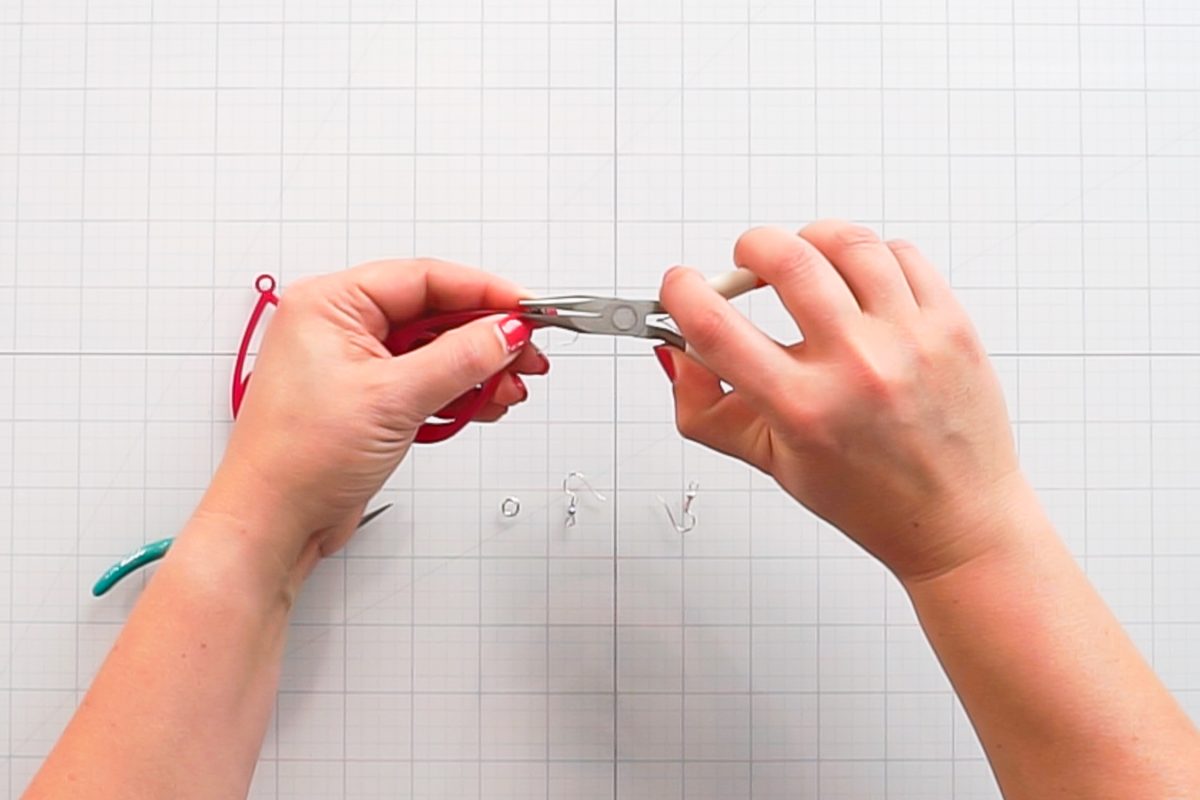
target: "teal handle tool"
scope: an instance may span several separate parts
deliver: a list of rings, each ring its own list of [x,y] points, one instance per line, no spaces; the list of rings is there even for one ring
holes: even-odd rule
[[[94,584],[92,588],[92,595],[96,597],[102,596],[124,577],[139,568],[162,558],[170,548],[174,538],[165,538],[145,545],[123,558],[104,572]]]
[[[92,596],[101,597],[125,577],[142,567],[159,560],[165,556],[174,541],[172,537],[155,541],[144,545],[132,553],[124,557],[104,572],[94,584],[92,588]],[[394,504],[388,503],[364,515],[356,527],[361,528],[389,509]]]

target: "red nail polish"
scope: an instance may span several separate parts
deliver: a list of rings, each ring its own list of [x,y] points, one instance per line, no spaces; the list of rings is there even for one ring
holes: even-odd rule
[[[653,349],[658,360],[669,380],[673,383],[675,382],[677,373],[670,347],[666,345],[661,345]]]
[[[502,342],[509,354],[514,353],[528,343],[532,330],[518,315],[509,315],[498,324],[498,331]]]
[[[528,399],[529,393],[526,385],[520,376],[514,374],[512,377],[513,381],[520,393],[520,400],[517,402],[523,402]]]

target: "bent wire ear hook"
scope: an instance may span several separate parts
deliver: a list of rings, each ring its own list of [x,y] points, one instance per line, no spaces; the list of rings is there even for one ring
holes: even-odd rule
[[[232,416],[236,418],[244,398],[250,377],[245,371],[245,365],[254,335],[268,306],[279,304],[279,298],[275,291],[277,284],[275,278],[268,274],[261,274],[255,280],[254,286],[259,295],[258,299],[248,321],[238,350],[232,379],[231,400]],[[148,543],[122,559],[103,573],[93,586],[92,595],[99,598],[126,576],[140,568],[164,557],[175,540],[171,537]],[[364,515],[356,527],[362,528],[392,506],[388,503]]]
[[[660,496],[658,498],[675,530],[681,534],[689,533],[696,527],[698,520],[695,514],[691,509],[698,493],[699,485],[697,481],[690,481],[684,494],[680,516],[677,520],[669,504]]]
[[[584,474],[573,470],[563,479],[562,488],[568,499],[566,526],[571,528],[577,523],[578,503],[578,495],[571,487],[572,481],[578,481],[597,499],[602,502],[606,502],[607,498],[591,486]]]

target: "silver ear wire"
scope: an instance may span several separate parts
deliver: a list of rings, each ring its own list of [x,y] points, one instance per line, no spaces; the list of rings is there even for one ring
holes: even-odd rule
[[[568,498],[566,527],[572,527],[577,523],[578,503],[578,494],[570,487],[573,481],[579,482],[597,499],[602,502],[606,502],[607,498],[590,485],[585,475],[576,471],[572,471],[565,476],[562,483],[562,489]]]
[[[677,519],[670,506],[661,496],[658,497],[674,529],[681,535],[689,533],[696,527],[698,520],[691,508],[699,491],[699,483],[691,480],[683,496],[680,517]]]

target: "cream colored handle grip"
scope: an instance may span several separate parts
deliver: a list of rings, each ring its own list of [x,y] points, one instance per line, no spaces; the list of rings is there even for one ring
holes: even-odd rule
[[[713,289],[727,299],[732,299],[766,284],[757,275],[747,268],[742,267],[730,272],[709,279],[708,283]]]

